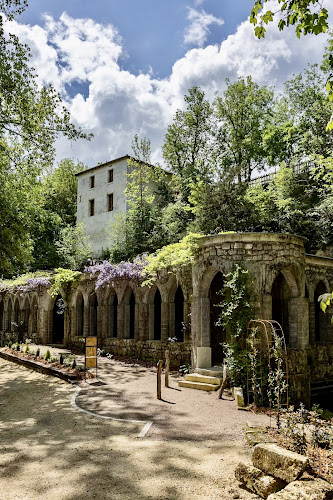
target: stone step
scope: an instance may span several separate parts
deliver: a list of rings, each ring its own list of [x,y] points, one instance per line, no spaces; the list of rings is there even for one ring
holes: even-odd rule
[[[200,390],[209,391],[213,391],[217,390],[220,386],[219,384],[213,384],[198,382],[183,380],[178,382],[179,387],[183,387]]]
[[[206,383],[216,385],[220,385],[221,383],[221,379],[214,376],[208,376],[196,373],[192,373],[194,374],[188,374],[184,377],[186,381],[190,381],[202,383]]]
[[[195,373],[196,373],[210,377],[216,377],[222,380],[223,376],[223,373],[222,366],[216,366],[209,368],[205,369],[201,368],[197,368],[195,369]]]

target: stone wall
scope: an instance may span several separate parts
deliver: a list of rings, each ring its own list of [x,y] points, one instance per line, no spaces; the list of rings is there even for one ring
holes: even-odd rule
[[[152,365],[156,365],[159,359],[165,359],[165,352],[168,348],[170,352],[170,368],[177,371],[181,365],[191,364],[191,359],[192,343],[182,343],[174,342],[174,343],[155,341],[136,341],[129,339],[104,339],[102,346],[116,358],[124,358],[145,361]]]

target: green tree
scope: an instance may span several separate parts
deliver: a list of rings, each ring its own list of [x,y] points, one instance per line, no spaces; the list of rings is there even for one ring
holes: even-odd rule
[[[278,26],[281,32],[285,27],[291,26],[295,26],[296,35],[299,39],[302,35],[313,34],[317,35],[321,33],[325,33],[329,28],[327,9],[323,7],[323,2],[319,0],[277,0],[280,7],[275,12],[269,10],[269,6],[275,6],[272,0],[254,0],[254,6],[251,11],[250,17],[250,21],[255,26],[254,30],[255,34],[259,39],[265,37],[266,30],[265,25],[273,21],[275,16],[279,16]],[[325,65],[327,76],[326,83],[326,87],[329,102],[333,102],[333,65],[332,44],[330,43],[326,52]],[[327,125],[328,130],[333,130],[333,121],[331,118]]]
[[[38,206],[38,200],[33,200],[31,195],[44,171],[52,165],[55,151],[54,142],[60,136],[64,136],[72,140],[83,138],[90,138],[70,122],[69,112],[62,104],[61,97],[52,86],[38,87],[36,80],[37,75],[31,66],[31,55],[28,47],[20,43],[18,37],[11,34],[5,35],[3,24],[5,15],[12,19],[25,9],[27,2],[18,0],[2,0],[0,4],[0,94],[1,98],[0,117],[0,179],[1,183],[0,194],[0,242],[1,257],[0,273],[8,274],[26,270],[32,262],[32,237],[30,231],[33,214],[32,206]]]
[[[214,163],[212,141],[212,124],[213,112],[212,107],[206,99],[203,91],[197,87],[192,87],[184,97],[186,108],[184,111],[178,110],[173,119],[173,123],[168,127],[163,148],[163,157],[168,168],[175,174],[178,181],[178,188],[183,200],[187,203],[190,192],[189,183],[198,181],[209,182],[212,178],[214,174]]]
[[[215,110],[219,125],[217,136],[218,161],[224,176],[228,176],[232,180],[237,177],[239,183],[250,181],[253,170],[261,171],[266,167],[269,156],[265,148],[264,134],[272,119],[274,94],[272,90],[260,86],[253,81],[251,77],[241,78],[232,83],[227,79],[227,87],[222,97],[217,97],[215,104]]]
[[[87,260],[91,255],[91,246],[89,242],[89,237],[86,236],[84,226],[84,222],[75,226],[66,226],[60,230],[60,238],[55,244],[60,260],[60,264],[73,270],[79,269]]]

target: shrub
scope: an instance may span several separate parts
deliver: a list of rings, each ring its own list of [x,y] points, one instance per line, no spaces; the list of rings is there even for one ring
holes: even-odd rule
[[[71,365],[72,369],[76,369],[76,360],[74,359],[72,363],[72,367]]]
[[[40,355],[40,350],[41,349],[37,348],[36,355],[36,357],[39,357]]]
[[[31,352],[30,351],[30,349],[29,345],[26,345],[24,352],[27,353]]]
[[[45,354],[44,358],[46,361],[50,360],[51,356],[50,350],[48,349]]]
[[[16,346],[16,351],[19,352],[20,350],[20,346],[18,343]]]
[[[9,340],[8,345],[9,348],[11,348],[13,344],[11,340]]]
[[[60,353],[59,361],[60,365],[63,365],[64,363],[63,355],[61,354]]]

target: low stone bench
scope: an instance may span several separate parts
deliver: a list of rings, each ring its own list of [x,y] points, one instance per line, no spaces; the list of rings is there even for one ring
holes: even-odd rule
[[[308,464],[308,458],[294,452],[290,451],[275,444],[267,443],[259,444],[254,447],[252,458],[253,465],[266,473],[289,483],[298,479],[304,472]]]
[[[327,482],[323,480],[318,478],[314,479],[306,479],[304,478],[289,484],[282,490],[276,493],[274,493],[268,496],[268,500],[333,500],[333,486]]]
[[[235,471],[235,475],[236,479],[246,486],[247,488],[260,496],[265,499],[271,494],[279,491],[286,486],[285,482],[281,480],[268,475],[259,469],[255,467],[240,462]]]

